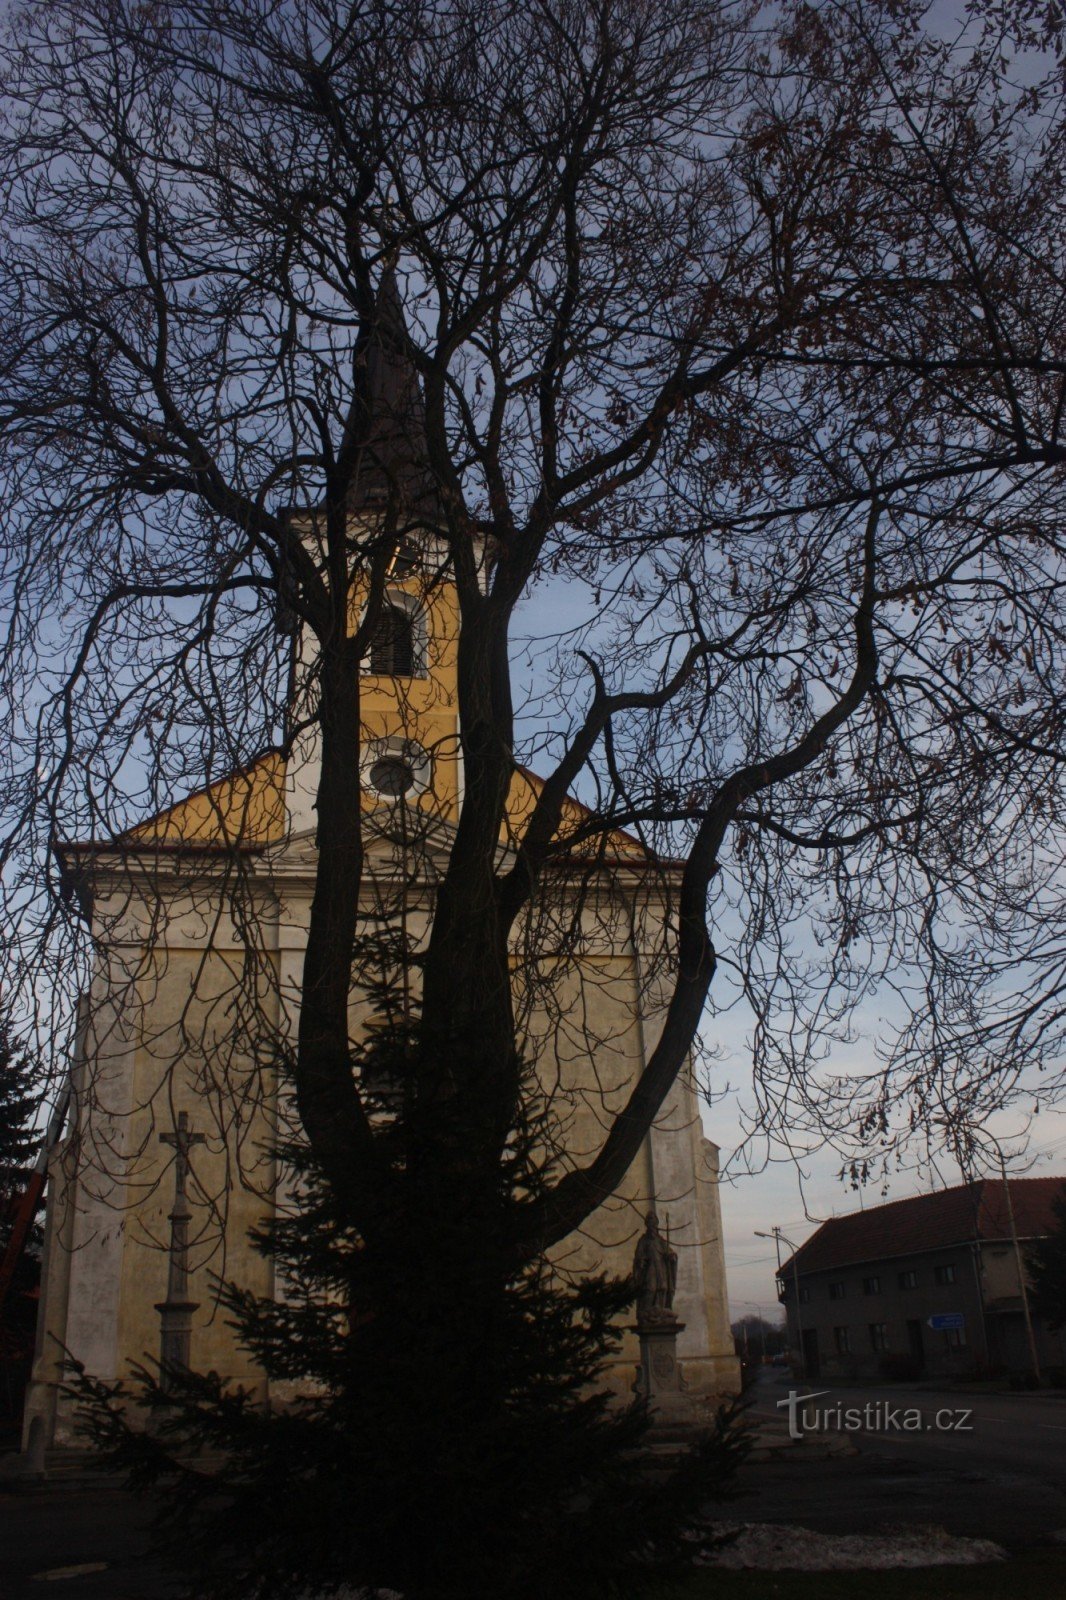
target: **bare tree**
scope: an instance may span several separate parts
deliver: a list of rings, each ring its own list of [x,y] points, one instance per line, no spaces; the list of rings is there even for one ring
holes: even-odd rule
[[[576,940],[551,885],[608,868],[622,828],[662,867],[664,1023],[643,1073],[604,1120],[602,1141],[522,1208],[523,1249],[531,1258],[570,1234],[620,1183],[697,1040],[718,968],[754,1008],[756,1081],[767,1126],[857,1125],[856,1085],[823,1085],[811,1065],[880,981],[899,991],[910,1020],[861,1098],[866,1144],[945,1098],[977,1115],[1015,1093],[1023,1065],[1059,1048],[1059,807],[1064,394],[1061,99],[1038,82],[1014,83],[1008,23],[934,36],[917,4],[756,7],[560,0],[529,6],[292,0],[159,6],[47,1],[15,6],[6,44],[3,161],[4,756],[6,957],[51,1005],[85,969],[77,906],[64,904],[54,856],[62,841],[115,838],[196,785],[313,740],[320,754],[314,898],[291,1051],[268,997],[277,987],[251,910],[234,911],[241,961],[204,1066],[240,1010],[242,1094],[266,1092],[246,1060],[249,1037],[285,1044],[304,1135],[351,1223],[372,1238],[402,1187],[429,1252],[440,1237],[441,1195],[458,1195],[473,1240],[523,1100],[523,995]],[[380,640],[389,571],[418,540],[439,552],[423,581],[457,592],[462,805],[424,917],[416,1033],[399,1165],[353,1070],[349,1012],[369,821],[360,799],[366,708],[361,661]],[[575,624],[535,642],[534,702],[515,704],[515,612],[546,582],[575,604]],[[501,856],[509,793],[524,760],[546,772]],[[233,905],[259,891],[233,851]]]

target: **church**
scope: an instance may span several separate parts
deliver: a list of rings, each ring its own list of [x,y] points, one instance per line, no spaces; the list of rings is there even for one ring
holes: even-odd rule
[[[248,1234],[285,1199],[274,1146],[291,1113],[277,1068],[298,1013],[303,958],[317,863],[314,807],[318,759],[313,718],[300,716],[314,664],[300,630],[292,625],[291,739],[278,750],[171,804],[117,838],[68,841],[58,851],[63,884],[92,931],[97,954],[71,1066],[71,1112],[51,1158],[39,1325],[23,1442],[31,1454],[77,1442],[72,1403],[62,1392],[62,1367],[68,1355],[105,1382],[128,1375],[131,1364],[177,1358],[251,1388],[265,1402],[284,1403],[235,1338],[216,1295],[222,1278],[262,1295],[283,1291]],[[366,840],[366,928],[397,930],[415,948],[429,923],[435,875],[446,858],[464,793],[457,710],[458,608],[443,547],[430,527],[398,548],[362,664],[363,752],[360,781]],[[554,1107],[565,1154],[587,1159],[653,1049],[665,1004],[656,981],[671,888],[671,864],[653,860],[638,839],[621,831],[552,888],[558,952],[549,977],[514,951],[515,992],[525,1048]],[[676,1260],[677,1355],[684,1389],[706,1399],[736,1391],[739,1373],[728,1324],[716,1148],[704,1135],[692,1072],[681,1074],[619,1191],[553,1252],[565,1271],[629,1273],[647,1211],[655,1209]],[[350,509],[354,525],[373,526],[391,484],[425,492],[424,422],[417,376],[396,342],[371,346],[368,379],[375,418],[402,417],[402,427],[380,425]],[[504,860],[539,790],[535,772],[515,769],[499,849]],[[612,1389],[629,1397],[639,1356],[631,1330],[608,1376]],[[356,989],[350,1006],[353,1039],[374,1024],[378,1001]],[[403,314],[389,275],[382,289],[382,324]],[[293,511],[309,548],[315,544],[315,513]],[[579,831],[584,809],[572,799],[564,816]],[[549,925],[541,929],[541,949],[556,949]]]

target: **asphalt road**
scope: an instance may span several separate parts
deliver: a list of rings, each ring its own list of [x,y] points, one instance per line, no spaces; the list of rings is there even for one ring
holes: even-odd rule
[[[756,1387],[753,1408],[758,1415],[780,1419],[785,1411],[776,1404],[791,1388],[829,1390],[816,1401],[819,1408],[870,1408],[870,1425],[846,1434],[859,1453],[845,1458],[807,1459],[805,1444],[787,1462],[754,1463],[745,1468],[736,1514],[758,1521],[793,1521],[828,1532],[849,1532],[933,1522],[953,1533],[995,1539],[1015,1550],[1058,1537],[1066,1543],[1066,1397],[1048,1394],[974,1394],[914,1387],[825,1384],[794,1386],[788,1376],[767,1372]],[[922,1412],[922,1432],[884,1426],[893,1411],[898,1418],[909,1409]],[[951,1411],[953,1424],[965,1409],[973,1412],[960,1429],[937,1429],[936,1414]]]

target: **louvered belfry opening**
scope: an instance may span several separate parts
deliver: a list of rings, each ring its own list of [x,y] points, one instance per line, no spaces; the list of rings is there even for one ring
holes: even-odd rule
[[[368,653],[369,669],[372,674],[383,676],[412,676],[414,672],[414,620],[403,607],[387,604],[383,609],[371,634]]]

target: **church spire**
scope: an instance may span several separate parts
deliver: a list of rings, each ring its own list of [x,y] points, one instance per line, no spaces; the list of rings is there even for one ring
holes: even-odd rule
[[[376,300],[375,324],[366,349],[366,419],[360,417],[362,402],[356,398],[348,430],[363,435],[357,468],[349,493],[349,508],[354,511],[383,510],[393,496],[406,516],[432,520],[439,518],[439,501],[430,467],[423,398],[418,374],[410,353],[410,340],[395,270],[390,264],[383,273]]]

